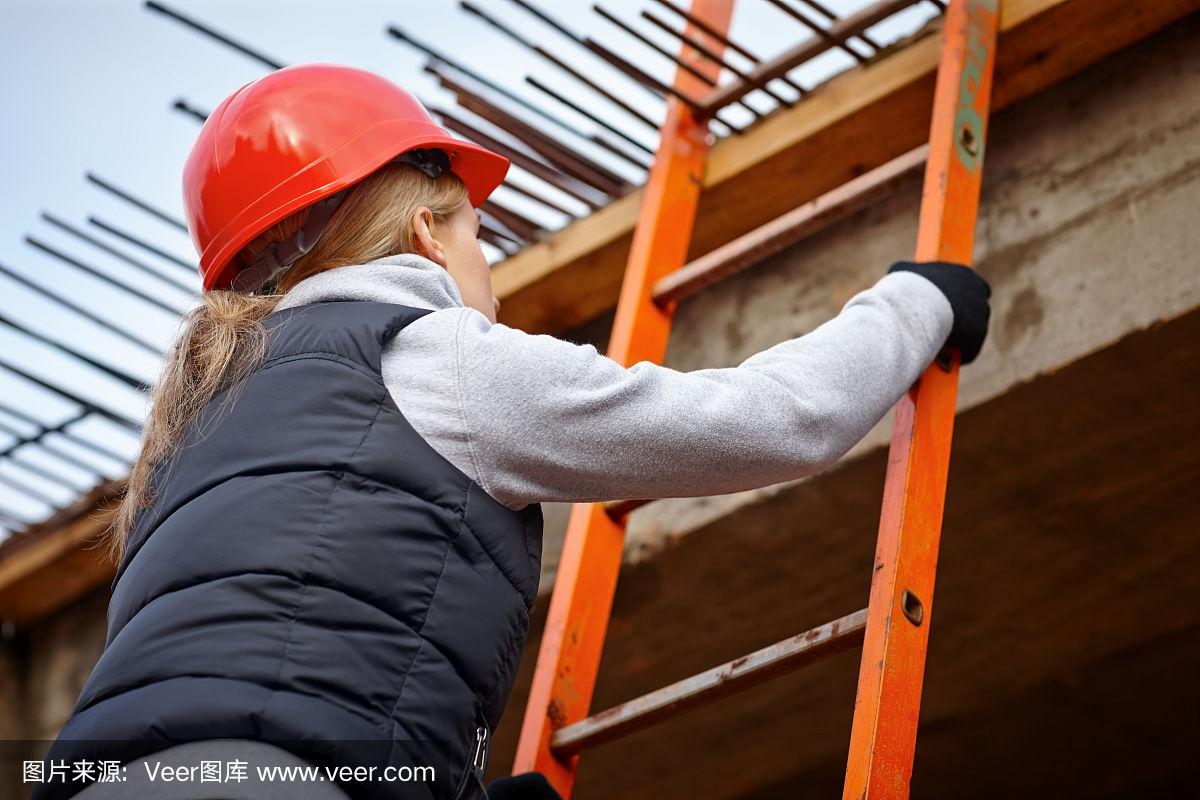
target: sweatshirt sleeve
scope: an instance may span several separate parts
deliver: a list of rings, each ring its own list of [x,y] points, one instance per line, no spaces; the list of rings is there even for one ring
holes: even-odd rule
[[[462,428],[459,441],[474,479],[494,497],[512,509],[543,501],[587,501],[715,495],[757,488],[814,474],[837,460],[871,429],[917,379],[949,335],[953,319],[949,302],[931,282],[913,273],[889,274],[850,300],[836,317],[809,333],[757,353],[735,367],[682,372],[645,361],[626,368],[587,345],[578,345],[545,335],[532,335],[488,320],[477,311],[462,308],[453,330],[455,398],[445,397],[443,414],[457,415]]]

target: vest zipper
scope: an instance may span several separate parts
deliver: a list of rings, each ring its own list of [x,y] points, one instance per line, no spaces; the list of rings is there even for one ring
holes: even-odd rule
[[[489,754],[489,733],[486,725],[480,724],[476,728],[474,745],[471,754],[471,761],[466,767],[453,800],[484,800],[487,796],[484,777]]]

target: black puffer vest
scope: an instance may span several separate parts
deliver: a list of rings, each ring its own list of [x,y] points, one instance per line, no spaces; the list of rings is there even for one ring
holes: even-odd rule
[[[371,798],[478,797],[487,736],[501,718],[522,649],[539,576],[542,516],[537,504],[515,513],[498,502],[430,447],[402,416],[380,376],[383,344],[428,310],[379,303],[329,302],[284,310],[267,317],[268,350],[264,361],[239,387],[231,404],[223,393],[208,404],[179,453],[155,472],[154,504],[138,520],[118,572],[108,616],[108,643],[50,757],[132,759],[173,744],[203,739],[252,739],[273,742],[318,765],[434,766],[437,783],[343,782],[350,795]],[[66,797],[82,788],[46,785],[36,797]]]

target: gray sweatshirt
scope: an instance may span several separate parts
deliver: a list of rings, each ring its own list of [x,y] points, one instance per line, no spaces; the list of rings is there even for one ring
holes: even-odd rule
[[[734,367],[681,372],[646,361],[625,368],[594,348],[489,322],[481,312],[464,307],[458,288],[444,268],[419,255],[404,254],[322,272],[301,282],[283,297],[279,309],[332,300],[370,300],[434,310],[401,330],[384,349],[382,377],[400,411],[431,447],[506,506],[517,510],[531,503],[704,496],[747,490],[804,477],[831,465],[871,429],[914,382],[945,342],[953,321],[950,303],[930,281],[913,273],[892,273],[852,298],[836,317],[809,333],[757,353]]]

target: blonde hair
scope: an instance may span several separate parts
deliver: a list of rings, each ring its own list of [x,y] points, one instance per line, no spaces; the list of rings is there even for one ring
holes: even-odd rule
[[[436,221],[443,221],[468,198],[467,189],[458,177],[449,172],[433,180],[412,166],[392,162],[354,185],[330,220],[316,246],[287,270],[271,293],[251,295],[220,289],[205,293],[202,304],[184,316],[179,336],[167,355],[160,377],[151,394],[151,406],[142,435],[140,452],[131,469],[125,492],[107,537],[108,554],[117,561],[123,556],[128,539],[139,513],[153,502],[151,485],[154,469],[173,455],[200,412],[222,389],[233,389],[255,368],[265,353],[267,342],[263,320],[275,309],[284,293],[306,278],[336,267],[361,264],[389,255],[414,251],[415,237],[411,219],[422,206],[430,209]],[[282,220],[249,243],[237,257],[246,266],[264,249],[291,236],[301,228],[308,214],[306,209]],[[234,391],[228,392],[223,408],[232,403]]]

